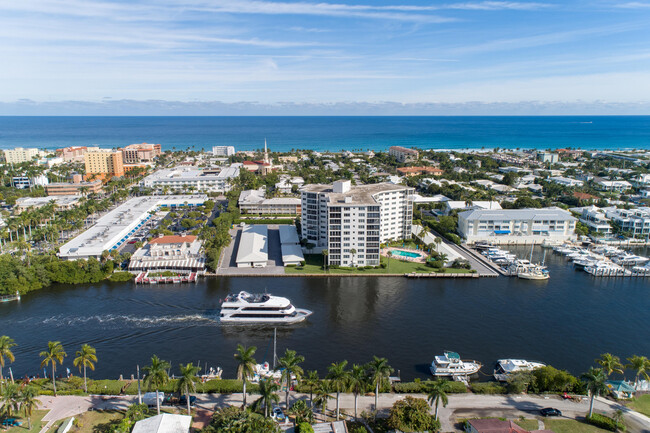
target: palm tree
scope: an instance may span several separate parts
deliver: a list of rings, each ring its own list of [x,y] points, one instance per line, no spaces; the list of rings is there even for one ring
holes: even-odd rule
[[[0,391],[2,390],[2,386],[4,378],[3,375],[3,369],[5,366],[6,360],[11,363],[15,361],[14,355],[11,349],[16,346],[16,344],[13,339],[8,336],[4,335],[0,337]]]
[[[607,353],[600,355],[602,356],[594,361],[601,366],[607,377],[616,372],[617,373],[624,374],[623,365],[620,361],[620,358],[609,353]]]
[[[348,381],[348,376],[349,372],[345,369],[348,363],[347,359],[338,363],[332,363],[328,368],[328,373],[327,378],[330,380],[333,387],[336,392],[336,420],[340,419],[339,418],[340,408],[340,392],[346,390],[346,386]]]
[[[89,368],[94,371],[95,367],[94,363],[97,362],[96,349],[88,344],[83,344],[80,350],[76,352],[76,357],[73,361],[73,365],[79,368],[81,373],[83,366],[84,382],[84,389],[86,393],[88,392],[87,385],[87,380],[86,369]]]
[[[319,383],[319,379],[317,371],[312,370],[307,372],[307,374],[303,377],[301,381],[303,386],[308,387],[310,394],[310,405],[313,409],[313,393]]]
[[[60,341],[49,341],[47,350],[40,352],[39,356],[43,358],[41,364],[41,368],[45,367],[51,363],[52,371],[52,379],[54,396],[57,396],[55,376],[57,362],[62,365],[63,360],[67,355]]]
[[[326,382],[320,381],[315,391],[316,395],[313,402],[315,407],[319,407],[323,415],[327,409],[329,399],[333,398],[330,392],[330,385]]]
[[[292,376],[295,376],[298,381],[303,373],[303,369],[298,365],[306,360],[302,355],[297,355],[296,351],[286,349],[284,356],[279,359],[279,367],[282,368],[282,379],[285,380],[287,385],[286,392],[285,408],[289,409],[289,395],[292,382]]]
[[[390,367],[386,358],[381,358],[374,356],[372,361],[367,365],[370,371],[370,375],[371,381],[375,386],[375,411],[379,410],[378,409],[378,400],[380,387],[381,383],[388,379],[390,373],[395,370],[391,367]]]
[[[159,392],[159,388],[165,385],[169,381],[169,377],[167,371],[170,367],[170,363],[166,361],[159,359],[157,355],[153,355],[151,359],[151,365],[143,367],[146,374],[143,384],[149,388],[153,386],[156,392],[156,400],[157,414],[160,415],[160,404],[158,396]]]
[[[19,399],[20,407],[23,411],[28,421],[28,430],[31,430],[32,426],[31,422],[31,418],[34,409],[35,409],[40,405],[40,401],[36,399],[37,393],[34,387],[30,386],[26,386],[20,394]]]
[[[351,248],[350,251],[349,251],[352,257],[352,265],[354,268],[354,260],[356,253],[357,255],[357,250],[353,248]]]
[[[327,249],[323,249],[322,252],[323,257],[323,261],[324,265],[323,266],[326,271],[328,269],[327,264],[327,258],[329,254],[328,250]]]
[[[444,408],[448,403],[448,397],[446,393],[447,385],[445,380],[440,379],[433,382],[429,389],[428,394],[428,401],[432,407],[435,403],[435,419],[438,420],[438,411],[439,403],[442,402]]]
[[[180,367],[180,371],[181,375],[176,385],[178,393],[180,393],[184,391],[186,396],[187,402],[187,412],[189,416],[191,414],[190,403],[190,392],[196,392],[196,382],[198,379],[197,375],[200,370],[200,366],[196,366],[191,363],[185,365],[181,364]]]
[[[442,239],[439,237],[435,237],[434,241],[436,245],[436,250],[438,253],[439,249],[439,245],[442,243]]]
[[[269,379],[263,379],[259,381],[259,390],[260,398],[254,402],[252,406],[253,410],[257,410],[263,407],[264,409],[264,416],[267,417],[270,415],[270,410],[273,404],[279,402],[279,397],[276,393],[280,387],[277,383]]]
[[[349,373],[348,382],[350,389],[354,395],[354,413],[355,419],[358,419],[357,407],[358,399],[359,395],[365,392],[368,381],[368,377],[366,369],[364,366],[356,365],[355,363]]]
[[[591,395],[590,406],[589,410],[588,417],[592,416],[593,412],[594,398],[602,392],[606,392],[608,389],[606,384],[607,376],[603,369],[599,369],[591,367],[588,372],[582,374],[581,377],[586,383],[587,390],[589,391]]]
[[[636,372],[635,379],[635,385],[638,384],[639,378],[643,376],[646,380],[650,380],[650,359],[644,356],[639,356],[635,355],[627,359],[630,363],[625,366],[625,368],[630,369]]]
[[[243,406],[246,406],[246,384],[248,378],[254,375],[254,367],[256,363],[254,356],[256,350],[256,346],[246,347],[238,343],[237,352],[233,355],[238,364],[237,375],[238,380],[243,380]]]
[[[2,412],[6,417],[10,417],[19,410],[19,390],[17,384],[7,384],[7,385],[0,396],[0,407],[2,408]]]

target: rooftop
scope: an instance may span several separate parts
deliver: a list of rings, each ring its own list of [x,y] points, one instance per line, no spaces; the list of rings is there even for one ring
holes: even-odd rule
[[[315,184],[303,186],[302,192],[324,193],[328,193],[329,201],[328,205],[346,204],[346,198],[351,198],[351,204],[378,204],[373,195],[385,192],[412,190],[414,188],[388,183],[373,184],[352,186],[348,192],[342,193],[334,193],[332,185]]]
[[[152,239],[149,243],[152,244],[171,244],[182,243],[186,242],[190,243],[194,242],[197,238],[196,236],[188,235],[168,235]]]
[[[192,417],[187,415],[181,415],[165,413],[155,416],[136,422],[131,433],[188,433],[192,422]]]
[[[459,216],[468,220],[487,219],[495,220],[500,219],[518,220],[545,219],[562,220],[577,221],[569,212],[556,207],[547,208],[507,209],[497,210],[479,209],[471,210],[459,213]]]

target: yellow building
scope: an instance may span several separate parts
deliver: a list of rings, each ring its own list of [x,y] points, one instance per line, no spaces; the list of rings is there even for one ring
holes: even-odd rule
[[[106,180],[110,179],[113,177],[122,177],[124,174],[123,155],[121,151],[117,151],[102,149],[88,152],[84,155],[86,174],[86,178],[96,177]]]
[[[34,158],[39,156],[39,150],[36,148],[26,148],[19,147],[12,150],[8,149],[4,150],[4,154],[6,163],[11,164],[17,164],[30,161]]]

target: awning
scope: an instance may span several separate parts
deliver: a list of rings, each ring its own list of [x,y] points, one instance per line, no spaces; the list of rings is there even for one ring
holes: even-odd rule
[[[494,233],[497,234],[509,234],[512,232],[509,230],[495,230]]]

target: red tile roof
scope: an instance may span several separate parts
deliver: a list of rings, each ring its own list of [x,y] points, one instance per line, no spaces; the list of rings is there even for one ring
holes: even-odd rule
[[[191,243],[196,240],[196,236],[188,235],[184,236],[176,235],[167,235],[169,236],[164,236],[152,239],[149,243],[154,244],[165,244],[182,243],[186,242]]]

